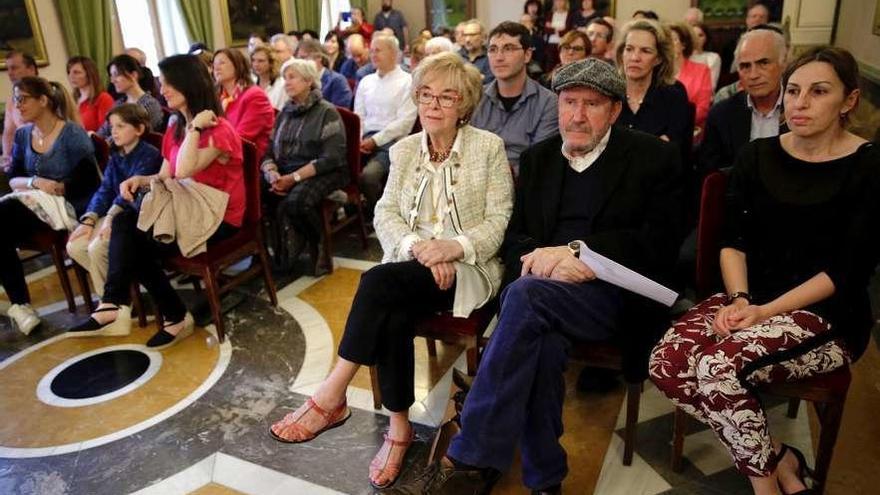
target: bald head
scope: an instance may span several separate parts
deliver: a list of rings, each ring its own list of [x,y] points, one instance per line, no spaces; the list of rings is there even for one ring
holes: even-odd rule
[[[756,26],[769,23],[770,15],[769,9],[764,4],[756,4],[747,11],[746,21],[745,22],[748,29],[750,29]]]

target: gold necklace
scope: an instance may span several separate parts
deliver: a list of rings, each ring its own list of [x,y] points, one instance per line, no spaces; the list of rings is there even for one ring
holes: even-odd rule
[[[452,145],[450,145],[446,150],[442,151],[434,151],[433,146],[429,146],[429,157],[431,162],[436,163],[441,163],[449,157],[451,153]]]
[[[35,123],[34,128],[35,134],[37,134],[36,139],[37,137],[37,143],[38,147],[43,148],[45,138],[53,133],[59,121],[60,120],[56,119],[49,133],[44,135]]]

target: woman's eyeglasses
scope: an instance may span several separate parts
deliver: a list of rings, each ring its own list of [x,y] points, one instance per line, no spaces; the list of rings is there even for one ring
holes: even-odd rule
[[[456,94],[442,93],[440,95],[436,95],[427,90],[424,89],[417,92],[417,98],[420,104],[428,105],[432,105],[435,100],[443,108],[451,108],[461,100],[461,96]]]

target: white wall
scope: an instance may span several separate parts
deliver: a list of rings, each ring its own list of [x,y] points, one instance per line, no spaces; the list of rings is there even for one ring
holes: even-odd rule
[[[837,26],[835,44],[850,51],[860,63],[864,67],[872,72],[871,76],[876,80],[880,75],[880,36],[872,34],[872,26],[877,2],[873,0],[847,0],[841,2]]]

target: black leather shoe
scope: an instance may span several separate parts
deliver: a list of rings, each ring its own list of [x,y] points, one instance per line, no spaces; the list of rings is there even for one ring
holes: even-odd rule
[[[533,495],[561,495],[562,493],[561,484],[539,490],[532,490],[531,493]]]
[[[452,465],[441,460],[433,463],[429,466],[415,479],[405,484],[398,483],[397,487],[384,493],[400,495],[488,495],[500,477],[501,473],[493,469],[457,469]]]

